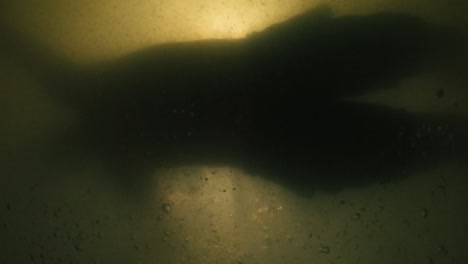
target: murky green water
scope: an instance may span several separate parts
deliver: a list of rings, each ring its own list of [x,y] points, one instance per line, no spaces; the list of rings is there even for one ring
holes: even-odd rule
[[[317,8],[314,1],[292,1],[290,5],[269,1],[213,3],[205,0],[201,5],[179,1],[173,3],[141,1],[134,7],[119,1],[112,5],[102,1],[67,4],[51,0],[25,8],[16,3],[2,3],[0,58],[0,196],[0,263],[451,263],[463,263],[467,256],[464,247],[468,228],[466,187],[468,134],[467,82],[464,72],[466,61],[464,18],[460,10],[445,4],[418,1],[374,3],[337,4],[335,0]]]

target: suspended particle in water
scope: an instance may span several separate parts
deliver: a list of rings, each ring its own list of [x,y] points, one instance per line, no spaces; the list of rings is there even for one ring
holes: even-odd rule
[[[164,203],[161,208],[162,208],[162,211],[166,213],[170,213],[171,212],[171,208],[170,204],[166,203]]]
[[[82,249],[82,248],[79,244],[75,244],[74,248],[75,248],[76,251],[81,251]]]
[[[436,95],[438,98],[442,98],[444,95],[444,90],[441,88],[439,88],[436,93]]]
[[[326,254],[330,253],[330,247],[328,246],[323,245],[319,247],[319,252]]]
[[[428,216],[428,209],[426,208],[422,208],[421,211],[421,215],[424,219],[425,218]]]
[[[361,214],[359,213],[355,213],[353,217],[354,220],[359,220],[361,218]]]
[[[445,246],[445,245],[442,244],[438,246],[438,252],[442,254],[447,255],[448,251]]]

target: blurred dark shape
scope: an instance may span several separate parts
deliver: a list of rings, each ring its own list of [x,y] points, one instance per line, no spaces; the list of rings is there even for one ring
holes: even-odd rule
[[[57,101],[74,109],[80,116],[80,122],[54,144],[64,160],[96,159],[102,161],[122,186],[145,183],[145,174],[157,167],[189,165],[224,165],[237,166],[280,182],[304,193],[316,188],[340,188],[350,185],[358,185],[385,179],[396,179],[416,167],[425,168],[444,158],[461,157],[466,141],[465,122],[458,119],[411,114],[401,110],[377,105],[348,102],[341,100],[383,87],[394,87],[401,79],[427,71],[445,60],[450,60],[463,45],[460,36],[409,15],[393,13],[381,13],[365,16],[346,16],[334,18],[327,6],[323,6],[239,40],[209,40],[181,43],[163,44],[137,51],[114,61],[98,63],[84,67],[74,67],[45,49],[40,49],[14,32],[2,29],[5,40],[0,47],[28,69]]]
[[[436,94],[438,98],[442,98],[444,95],[444,91],[441,87],[440,89],[438,89]]]

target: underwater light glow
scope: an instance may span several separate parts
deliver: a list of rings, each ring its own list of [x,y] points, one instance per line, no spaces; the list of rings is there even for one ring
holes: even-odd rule
[[[252,32],[260,31],[272,24],[283,21],[316,5],[317,0],[311,0],[300,4],[295,1],[278,1],[274,0],[256,1],[242,0],[216,1],[206,0],[194,1],[180,0],[168,1],[158,0],[154,1],[142,0],[130,2],[121,0],[112,1],[98,0],[94,1],[84,0],[71,1],[46,0],[30,2],[26,5],[11,3],[2,10],[2,20],[6,20],[20,31],[25,32],[67,57],[74,62],[85,63],[118,57],[141,48],[161,43],[188,41],[203,39],[216,39],[241,38]]]
[[[347,1],[331,0],[327,1],[309,0],[297,0],[289,1],[267,0],[258,1],[246,0],[230,0],[222,1],[202,0],[198,1],[184,0],[140,0],[131,2],[122,0],[109,1],[103,0],[79,0],[73,1],[43,0],[41,1],[28,1],[27,5],[12,0],[2,5],[0,19],[8,21],[21,31],[29,34],[69,57],[72,61],[85,63],[98,60],[114,58],[144,47],[160,43],[175,42],[217,38],[240,38],[252,32],[259,31],[271,25],[282,21],[320,4],[329,4],[332,8],[334,15],[339,16],[349,14],[363,14],[386,10],[410,11],[419,15],[440,20],[442,15],[458,9],[457,16],[452,15],[448,18],[465,19],[465,15],[457,5],[446,5],[442,8],[443,2],[438,1],[430,2],[417,0],[405,1],[371,1],[367,0]]]

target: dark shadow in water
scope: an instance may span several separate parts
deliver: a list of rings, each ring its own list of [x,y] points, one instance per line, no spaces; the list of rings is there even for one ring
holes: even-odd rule
[[[44,56],[48,52],[20,55],[35,46],[7,32],[11,41],[5,41],[2,48],[18,58],[47,87],[50,95],[80,114],[80,122],[54,144],[64,160],[97,159],[103,162],[119,184],[143,186],[150,171],[154,168],[189,165],[227,165],[236,166],[279,182],[303,194],[309,194],[318,189],[336,190],[353,185],[361,185],[383,180],[397,179],[416,167],[424,169],[444,158],[462,157],[459,151],[467,139],[459,128],[463,122],[413,114],[383,106],[346,102],[341,99],[370,91],[377,88],[394,86],[402,79],[422,72],[458,53],[455,48],[460,46],[455,35],[408,15],[383,13],[366,16],[348,16],[333,18],[328,8],[323,6],[240,40],[213,40],[159,45],[139,51],[119,59],[74,69],[52,56]]]

